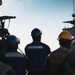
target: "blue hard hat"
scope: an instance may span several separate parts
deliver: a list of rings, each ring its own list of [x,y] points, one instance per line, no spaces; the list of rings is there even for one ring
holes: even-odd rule
[[[17,37],[13,35],[9,35],[6,40],[7,44],[19,44],[20,42],[20,41]]]
[[[37,28],[34,28],[31,33],[31,36],[39,36],[43,33]]]

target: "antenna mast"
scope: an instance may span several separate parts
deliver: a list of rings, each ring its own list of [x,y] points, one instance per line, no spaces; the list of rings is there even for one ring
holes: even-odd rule
[[[65,28],[62,30],[67,30],[71,33],[74,38],[74,41],[75,39],[75,0],[72,0],[73,4],[73,15],[72,13],[73,20],[67,21],[62,22],[65,23],[69,23],[73,25],[73,27],[69,28]],[[71,49],[69,50],[75,50],[75,41],[74,42],[72,45]]]
[[[0,0],[0,5],[2,5],[2,0]]]
[[[73,15],[72,13],[73,20],[67,21],[62,22],[64,23],[69,23],[75,25],[75,0],[73,0]]]
[[[15,16],[8,16],[4,15],[6,16],[0,16],[0,38],[1,36],[4,40],[7,36],[8,35],[9,35],[8,29],[6,28],[4,28],[5,23],[5,19],[6,21],[8,18],[10,24],[10,19],[15,19],[17,17]],[[2,0],[0,0],[0,7],[3,3]],[[9,26],[8,25],[8,27],[9,27]]]
[[[75,10],[74,9],[75,9],[74,4],[75,6],[75,1],[73,0],[73,10],[73,14],[75,14]]]
[[[74,21],[75,19],[75,0],[73,0],[73,14],[72,15]]]

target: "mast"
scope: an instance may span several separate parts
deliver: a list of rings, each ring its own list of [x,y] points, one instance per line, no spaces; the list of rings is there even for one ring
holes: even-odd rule
[[[2,5],[2,0],[0,0],[0,5]]]
[[[73,0],[73,15],[72,13],[73,20],[67,21],[62,22],[65,23],[69,23],[73,25],[73,27],[69,28],[65,28],[62,30],[67,30],[73,35],[74,39],[75,40],[75,0]],[[75,50],[75,42],[74,40],[74,43],[72,44],[71,51],[74,50]]]
[[[5,51],[7,47],[6,46],[6,40],[7,38],[10,34],[8,30],[9,29],[4,27],[5,25],[5,20],[9,20],[9,24],[10,23],[10,19],[15,19],[17,17],[15,16],[8,16],[4,15],[6,16],[0,16],[0,50],[2,50],[4,52]],[[2,4],[2,0],[0,0],[0,7]],[[8,25],[8,27],[9,27],[9,26]]]

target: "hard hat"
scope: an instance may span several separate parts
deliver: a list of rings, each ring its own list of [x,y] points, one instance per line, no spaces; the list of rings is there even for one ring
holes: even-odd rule
[[[13,35],[9,35],[6,40],[7,44],[19,44],[20,42],[20,41],[17,37]]]
[[[58,37],[57,40],[63,39],[72,40],[73,38],[70,32],[66,30],[65,30],[61,32]]]
[[[31,33],[31,36],[39,36],[43,33],[37,28],[34,28]]]

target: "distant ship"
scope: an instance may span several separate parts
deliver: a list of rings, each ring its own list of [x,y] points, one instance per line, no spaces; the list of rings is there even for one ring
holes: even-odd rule
[[[74,37],[74,41],[75,39],[75,14],[72,14],[73,20],[67,21],[62,22],[65,23],[69,23],[73,25],[73,27],[69,28],[63,28],[63,30],[68,30]],[[74,50],[75,50],[75,40],[73,44],[72,43],[71,51]]]

